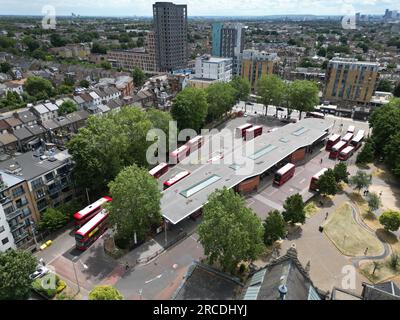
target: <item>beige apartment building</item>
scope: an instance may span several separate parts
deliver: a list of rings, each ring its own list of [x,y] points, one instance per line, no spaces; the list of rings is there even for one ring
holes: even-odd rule
[[[328,65],[326,75],[326,84],[324,92],[324,99],[327,101],[339,104],[346,104],[350,105],[359,104],[368,104],[375,91],[378,81],[379,75],[378,73],[379,63],[358,61],[354,59],[345,59],[333,58]]]

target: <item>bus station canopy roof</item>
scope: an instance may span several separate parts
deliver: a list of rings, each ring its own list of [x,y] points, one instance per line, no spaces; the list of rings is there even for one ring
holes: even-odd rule
[[[297,150],[311,145],[315,142],[328,136],[329,130],[332,126],[332,122],[327,119],[307,118],[298,122],[286,125],[272,132],[264,133],[260,136],[247,142],[239,138],[235,139],[235,143],[228,153],[224,153],[224,158],[218,163],[205,163],[194,171],[188,176],[166,190],[162,192],[161,205],[162,216],[171,223],[176,224],[197,211],[206,203],[209,195],[217,189],[221,189],[225,186],[230,189],[246,179],[260,175],[273,167]],[[180,164],[183,168],[189,159],[184,159]],[[252,147],[244,148],[246,144],[252,143]],[[236,163],[235,159],[240,159],[240,164]],[[209,139],[209,134],[204,139]]]

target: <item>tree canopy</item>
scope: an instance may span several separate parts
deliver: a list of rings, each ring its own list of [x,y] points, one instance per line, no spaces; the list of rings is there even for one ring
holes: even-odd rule
[[[378,194],[374,192],[370,192],[368,195],[368,199],[367,200],[369,209],[372,211],[374,211],[378,210],[381,205],[381,200]]]
[[[179,129],[192,129],[198,132],[202,127],[206,118],[208,112],[207,93],[202,89],[200,89],[189,87],[178,93],[173,102],[171,110],[171,115],[177,122]]]
[[[337,192],[337,182],[336,180],[334,171],[332,169],[328,169],[328,170],[324,172],[324,174],[320,176],[317,182],[317,187],[321,195],[335,195]]]
[[[270,212],[269,211],[268,215],[264,221],[264,243],[267,245],[271,245],[276,241],[285,236],[286,230],[286,224],[284,219],[281,213],[277,210],[274,210]]]
[[[369,140],[367,140],[364,144],[364,145],[361,151],[357,154],[356,163],[359,164],[365,165],[365,164],[373,162],[374,158],[374,150],[373,143]]]
[[[25,81],[24,87],[28,94],[38,99],[45,99],[54,95],[54,89],[50,81],[47,80],[41,77],[33,76],[29,77],[28,77],[26,83]]]
[[[333,170],[336,182],[339,183],[342,181],[346,183],[348,182],[348,174],[347,167],[346,163],[342,162],[339,163],[335,165]]]
[[[70,219],[70,216],[69,216],[62,212],[56,209],[52,208],[47,208],[42,215],[39,224],[39,229],[44,230],[52,232],[57,230],[64,226]]]
[[[58,113],[61,115],[63,115],[71,113],[75,111],[77,111],[77,107],[75,103],[71,100],[66,100],[68,101],[64,101],[60,106],[58,110]]]
[[[219,263],[224,270],[234,273],[240,261],[254,260],[262,253],[263,247],[263,227],[260,219],[256,216],[252,210],[247,207],[243,198],[231,189],[225,188],[221,190],[217,190],[210,195],[207,203],[203,209],[203,220],[198,229],[200,241],[211,264],[215,262]]]
[[[372,176],[364,171],[360,170],[358,170],[355,175],[350,177],[349,181],[350,185],[351,185],[360,192],[361,189],[363,188],[367,188],[371,185],[372,181]]]
[[[303,112],[313,111],[315,107],[319,104],[319,89],[316,83],[311,81],[303,80],[297,80],[290,84],[289,89],[289,98],[288,96],[289,104],[292,109],[298,110],[300,113],[300,120]]]
[[[257,92],[260,97],[259,102],[263,104],[266,108],[266,114],[268,111],[268,105],[280,106],[283,102],[285,90],[285,84],[281,78],[276,75],[266,75],[260,78],[257,82]]]
[[[74,135],[68,144],[68,149],[75,162],[74,173],[77,183],[83,188],[87,187],[91,190],[103,191],[107,189],[107,184],[117,176],[121,169],[134,163],[140,166],[147,167],[148,163],[146,156],[147,149],[154,142],[146,141],[146,137],[149,130],[155,127],[168,128],[168,124],[171,119],[167,113],[163,114],[159,117],[156,115],[162,111],[155,111],[150,114],[135,107],[123,107],[120,112],[116,113],[112,112],[100,117],[90,116],[85,127],[79,130],[78,134]]]
[[[140,87],[144,84],[146,77],[145,73],[139,68],[138,67],[134,67],[132,74],[133,80],[135,87]]]
[[[119,291],[115,288],[109,285],[104,285],[100,286],[96,286],[89,294],[88,299],[91,300],[123,300],[123,297]]]
[[[233,88],[230,84],[221,82],[216,82],[218,83],[212,84],[206,88],[207,99],[208,105],[208,114],[207,119],[210,121],[216,120],[222,117],[226,113],[231,110],[235,103],[237,91]]]
[[[234,76],[232,80],[229,84],[236,90],[236,94],[235,96],[236,100],[247,101],[251,91],[251,86],[249,81],[239,76]]]
[[[28,276],[36,270],[37,260],[29,251],[15,250],[12,249],[5,252],[0,252],[0,300],[19,300],[28,298],[31,288],[31,280]]]
[[[398,230],[400,226],[400,212],[389,210],[387,211],[383,212],[379,218],[379,221],[384,227],[387,231],[394,231],[394,232]]]
[[[134,239],[135,232],[138,240],[144,240],[145,236],[150,229],[152,225],[161,223],[161,215],[160,204],[161,194],[156,179],[149,175],[147,169],[140,168],[134,164],[123,169],[114,180],[109,183],[110,192],[113,200],[109,205],[110,215],[110,222],[116,229],[117,234],[115,238],[125,240],[125,242],[129,242]]]
[[[284,210],[282,214],[285,221],[293,224],[298,223],[304,223],[306,218],[305,213],[305,204],[304,204],[302,196],[298,193],[288,197],[285,201],[283,205]]]

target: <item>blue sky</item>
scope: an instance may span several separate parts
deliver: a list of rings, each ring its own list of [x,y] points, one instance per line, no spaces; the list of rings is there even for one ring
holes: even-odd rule
[[[175,0],[174,3],[187,4],[189,16],[204,15],[215,16],[229,15],[233,16],[248,15],[254,15],[258,16],[267,15],[301,14],[339,15],[346,14],[351,10],[368,14],[383,14],[386,8],[394,10],[400,10],[400,0]],[[107,16],[152,16],[152,5],[156,0],[0,0],[1,14],[17,14],[42,15],[42,8],[47,5],[51,5],[55,7],[57,15],[70,15],[72,12],[76,14],[94,16],[92,15]]]

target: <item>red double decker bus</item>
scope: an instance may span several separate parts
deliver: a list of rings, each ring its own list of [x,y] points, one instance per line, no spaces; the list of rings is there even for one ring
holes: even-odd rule
[[[190,148],[186,145],[184,145],[175,150],[170,153],[170,161],[172,164],[176,164],[178,163],[190,154]]]
[[[183,179],[189,175],[190,175],[190,172],[188,171],[182,171],[167,181],[164,182],[163,186],[164,190],[165,190],[172,186]]]
[[[350,132],[349,132],[344,135],[344,136],[341,140],[346,142],[347,144],[350,143],[350,142],[353,138],[354,134]]]
[[[247,123],[245,124],[244,124],[236,128],[235,134],[237,138],[238,137],[243,138],[245,135],[245,131],[253,126],[252,124]]]
[[[342,150],[339,154],[338,159],[341,161],[345,161],[347,160],[353,155],[354,151],[354,147],[352,146],[348,146]]]
[[[359,130],[356,135],[351,141],[350,144],[357,150],[361,147],[362,143],[363,139],[364,141],[364,137],[365,131],[363,130]]]
[[[85,250],[92,244],[107,230],[108,226],[107,222],[107,218],[109,214],[108,210],[104,209],[96,215],[87,223],[75,232],[76,249],[83,251]]]
[[[288,163],[277,171],[275,174],[274,181],[274,183],[280,186],[293,177],[295,172],[295,165],[291,163]]]
[[[317,184],[320,177],[328,170],[327,168],[323,168],[311,178],[310,185],[309,189],[314,191],[318,191],[318,186]]]
[[[149,171],[149,174],[153,176],[153,177],[157,179],[168,171],[169,167],[167,163],[161,163]]]
[[[245,128],[245,133],[244,138],[246,141],[249,140],[256,138],[258,136],[262,135],[263,131],[263,127],[261,126],[253,126],[253,127],[246,129]]]
[[[329,155],[329,158],[334,159],[336,159],[341,151],[347,146],[347,142],[342,140],[340,141],[332,147],[332,149]]]
[[[340,141],[341,137],[339,134],[333,134],[328,140],[326,145],[326,149],[327,151],[331,151],[332,147]]]
[[[188,141],[186,145],[189,147],[190,151],[191,152],[192,152],[200,148],[204,143],[204,137],[200,135],[198,136],[197,136]]]
[[[106,196],[99,199],[95,202],[91,204],[83,209],[75,213],[74,216],[75,228],[78,229],[86,223],[97,214],[101,211],[101,206],[106,203],[112,201],[112,198]]]

